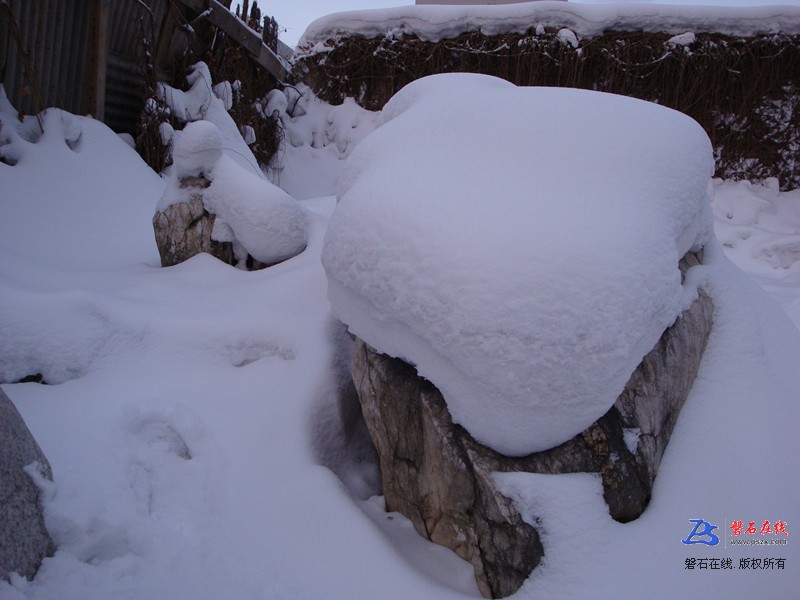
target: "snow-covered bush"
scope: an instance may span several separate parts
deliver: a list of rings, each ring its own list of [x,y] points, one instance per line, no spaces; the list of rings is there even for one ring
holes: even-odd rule
[[[341,104],[333,106],[320,99],[303,83],[283,89],[270,91],[259,104],[259,108],[265,118],[279,119],[284,133],[284,144],[271,163],[271,178],[298,198],[306,198],[330,194],[339,174],[342,160],[348,156],[362,139],[374,130],[379,114],[362,108],[351,98],[345,98]],[[298,164],[314,165],[316,185],[311,185],[308,176],[293,169]]]
[[[303,83],[295,87],[288,87],[284,90],[274,90],[265,97],[263,109],[265,114],[278,116],[283,124],[289,144],[294,147],[306,145],[315,148],[328,147],[342,158],[347,157],[359,142],[374,129],[378,115],[359,106],[353,98],[345,98],[341,104],[334,106],[322,101]]]
[[[159,84],[158,93],[159,100],[168,106],[170,111],[180,123],[189,123],[200,120],[209,121],[216,126],[222,138],[223,147],[227,155],[244,168],[260,176],[261,170],[256,159],[243,138],[242,133],[228,112],[231,107],[231,87],[222,84],[214,85],[208,66],[202,61],[193,66],[187,80],[191,89],[183,91],[164,84]],[[174,147],[175,141],[170,134],[176,133],[168,130],[164,135]]]
[[[226,152],[243,166],[258,173],[267,168],[279,145],[283,135],[279,120],[265,115],[258,108],[259,104],[253,101],[254,90],[250,90],[240,80],[214,82],[207,63],[199,62],[192,66],[186,79],[190,88],[185,91],[163,83],[154,83],[152,94],[146,101],[138,126],[138,150],[155,171],[161,172],[169,165],[176,131],[186,123],[201,120],[208,120],[216,124],[224,137]],[[263,83],[250,77],[251,85],[263,89]],[[247,58],[244,66],[250,66]]]
[[[554,88],[520,88],[494,77],[453,73],[421,79],[398,92],[384,109],[378,129],[359,145],[348,160],[323,253],[333,311],[354,333],[382,353],[405,359],[442,391],[454,419],[483,443],[506,455],[521,455],[553,447],[581,432],[611,407],[636,366],[697,293],[682,286],[678,263],[684,253],[701,248],[712,232],[707,190],[713,164],[710,142],[698,124],[679,112],[634,99],[596,92]]]

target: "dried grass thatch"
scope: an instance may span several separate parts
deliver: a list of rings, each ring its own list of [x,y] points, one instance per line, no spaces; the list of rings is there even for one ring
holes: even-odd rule
[[[214,82],[240,82],[233,94],[233,104],[230,113],[242,133],[249,127],[255,135],[255,141],[248,145],[261,167],[267,167],[279,148],[283,137],[283,130],[279,120],[260,114],[256,103],[279,85],[271,75],[253,61],[242,47],[215,27],[208,25],[203,29],[197,28],[198,32],[182,54],[174,56],[170,71],[172,75],[166,83],[178,89],[188,89],[186,78],[191,66],[200,60],[207,63]],[[164,145],[160,133],[161,123],[169,123],[175,130],[183,127],[159,98],[156,90],[159,81],[153,59],[152,44],[147,36],[142,35],[142,69],[141,78],[146,102],[137,125],[136,148],[143,158],[156,172],[161,172],[170,162],[170,148]]]
[[[738,38],[713,33],[699,34],[687,45],[671,42],[670,34],[643,32],[610,32],[582,41],[577,48],[560,38],[555,28],[543,32],[487,36],[473,32],[437,42],[426,42],[412,36],[367,39],[354,37],[330,42],[331,51],[302,58],[298,67],[306,71],[305,80],[322,98],[337,104],[350,95],[366,108],[379,110],[391,96],[409,82],[430,74],[450,72],[473,72],[494,75],[524,86],[557,86],[590,89],[626,95],[662,104],[690,115],[707,130],[715,149],[718,177],[759,180],[776,176],[785,190],[800,186],[800,36],[774,35]]]
[[[283,130],[279,120],[258,112],[257,104],[272,90],[277,88],[278,84],[273,77],[251,59],[242,47],[232,42],[226,37],[207,58],[213,81],[237,81],[241,83],[233,98],[233,105],[230,114],[241,130],[248,126],[255,132],[255,142],[249,145],[260,166],[266,167],[277,152],[283,139]]]

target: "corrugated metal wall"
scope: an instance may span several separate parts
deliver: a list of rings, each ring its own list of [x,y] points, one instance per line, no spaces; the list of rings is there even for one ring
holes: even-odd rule
[[[169,0],[143,0],[152,12],[154,32],[151,32],[150,13],[136,0],[112,0],[109,21],[109,49],[106,82],[105,121],[115,131],[133,132],[138,116],[143,104],[140,75],[143,62],[141,40],[143,35],[157,37],[169,7]]]
[[[79,114],[85,111],[86,50],[88,36],[89,0],[3,0],[13,17],[9,20],[7,7],[0,7],[0,14],[2,19],[0,43],[4,48],[0,64],[4,85],[11,101],[18,110],[32,115],[49,106],[57,106]]]
[[[87,53],[93,0],[0,0],[0,33],[0,74],[7,93],[13,105],[28,114],[34,114],[50,106],[56,106],[77,114],[90,112],[87,102],[87,80],[96,75],[87,73]],[[105,122],[115,130],[133,132],[143,101],[139,76],[142,60],[140,42],[143,32],[152,35],[150,17],[142,2],[152,10],[154,29],[157,36],[171,0],[104,0],[109,9],[108,36],[108,54],[105,93]]]

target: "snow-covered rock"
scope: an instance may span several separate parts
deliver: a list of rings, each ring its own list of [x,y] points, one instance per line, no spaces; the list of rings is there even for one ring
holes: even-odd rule
[[[173,175],[159,202],[153,222],[163,266],[177,264],[200,252],[210,252],[225,262],[237,263],[242,266],[252,265],[254,260],[263,265],[271,265],[295,256],[305,249],[307,241],[308,217],[305,210],[287,193],[263,178],[243,168],[223,153],[223,139],[217,127],[209,121],[201,120],[187,124],[178,139],[174,152]]]
[[[210,183],[204,178],[186,178],[182,184],[189,193],[187,201],[177,202],[157,212],[153,219],[153,228],[163,267],[179,264],[200,253],[208,253],[225,263],[233,265],[237,264],[232,245],[233,235],[224,238],[220,235],[214,236],[215,230],[229,232],[224,226],[217,224],[215,215],[207,211],[203,202],[203,191]]]
[[[45,527],[40,491],[29,472],[29,468],[35,474],[52,481],[50,464],[14,405],[5,393],[0,388],[0,579],[8,579],[11,573],[15,572],[29,579],[33,578],[43,559],[55,551],[54,545]]]
[[[357,339],[353,363],[353,377],[366,423],[378,451],[382,478],[382,491],[388,511],[397,511],[410,519],[419,533],[436,543],[449,548],[473,566],[476,582],[482,594],[488,598],[506,597],[516,592],[544,555],[537,529],[524,522],[508,498],[497,492],[491,477],[493,471],[504,469],[485,448],[475,444],[462,428],[454,427],[441,395],[431,383],[418,376],[407,363],[377,353]]]
[[[630,98],[580,90],[519,87],[489,76],[454,74],[424,78],[402,89],[383,110],[380,127],[359,145],[348,160],[323,253],[333,311],[353,333],[381,352],[407,361],[442,391],[452,416],[480,442],[505,455],[517,456],[551,448],[572,438],[608,411],[643,357],[696,296],[696,289],[682,287],[678,261],[689,251],[699,249],[712,233],[707,188],[713,166],[710,143],[700,126],[681,113]]]
[[[473,565],[478,586],[486,597],[503,597],[516,592],[543,555],[539,535],[522,520],[518,511],[497,487],[494,475],[498,472],[559,473],[598,472],[608,513],[615,521],[628,522],[637,519],[649,504],[656,475],[682,408],[694,384],[712,328],[714,306],[708,295],[702,294],[662,336],[634,372],[615,404],[604,416],[569,441],[554,448],[518,458],[504,457],[478,443],[461,427],[455,427],[441,393],[404,361],[381,354],[357,339],[351,371],[365,420],[381,461],[382,491],[388,509],[407,515],[421,535],[452,550]],[[689,253],[681,263],[682,272],[700,264],[697,256]]]

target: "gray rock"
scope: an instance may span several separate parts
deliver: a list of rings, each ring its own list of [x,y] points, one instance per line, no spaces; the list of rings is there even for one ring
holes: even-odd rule
[[[465,429],[453,423],[443,397],[433,384],[418,376],[414,368],[401,360],[382,355],[357,338],[353,366],[353,377],[366,423],[378,451],[387,509],[399,511],[413,522],[418,532],[433,541],[450,548],[473,565],[479,587],[486,597],[504,597],[517,591],[544,554],[536,529],[523,522],[511,502],[496,490],[491,479],[492,471],[549,473],[600,472],[610,515],[622,523],[639,517],[650,500],[653,481],[679,413],[695,379],[712,324],[713,304],[703,293],[663,336],[634,372],[621,395],[609,412],[576,437],[550,450],[516,458],[505,457],[478,443]],[[682,271],[700,261],[696,255],[687,255],[682,262]]]
[[[434,542],[450,548],[473,566],[479,588],[485,597],[503,597],[515,592],[544,555],[537,531],[522,520],[510,500],[496,492],[490,478],[491,472],[482,461],[475,461],[469,434],[462,428],[453,424],[441,394],[430,382],[418,376],[414,368],[402,361],[378,353],[357,338],[353,365],[354,383],[359,395],[365,420],[378,452],[387,510],[400,512],[410,519],[419,533]]]
[[[202,176],[181,179],[180,188],[193,188],[189,201],[172,204],[163,211],[159,211],[154,215],[153,224],[157,246],[160,254],[162,267],[172,266],[181,263],[198,254],[205,252],[232,266],[239,266],[232,242],[219,242],[211,238],[216,216],[205,209],[201,192],[211,184]],[[245,269],[252,271],[268,268],[271,264],[259,262],[248,254],[243,261]]]
[[[0,388],[0,578],[9,579],[10,573],[15,572],[29,579],[33,579],[43,559],[53,554],[55,547],[45,527],[40,492],[24,468],[34,463],[38,463],[41,474],[52,481],[52,473],[49,463],[27,427],[17,409]]]
[[[181,188],[192,188],[189,201],[172,204],[163,211],[157,212],[153,219],[153,224],[157,246],[161,257],[161,263],[163,267],[179,264],[200,253],[205,252],[230,265],[236,265],[232,244],[228,242],[218,242],[210,239],[216,217],[204,209],[202,190],[209,186],[210,182],[201,176],[184,178],[181,183]]]

